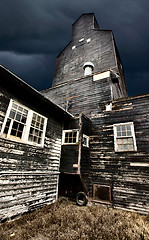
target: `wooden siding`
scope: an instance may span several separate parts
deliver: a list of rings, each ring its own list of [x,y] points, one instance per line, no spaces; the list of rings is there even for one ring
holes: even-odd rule
[[[81,143],[81,148],[80,165],[80,175],[85,188],[87,193],[91,183],[90,182],[90,177],[89,173],[90,169],[90,151],[89,147],[82,146],[84,145],[82,144]],[[91,121],[83,115],[81,117],[81,135],[82,137],[84,133],[85,135],[90,136],[90,129]],[[90,143],[89,144],[90,146]]]
[[[100,106],[100,104],[106,101],[111,101],[111,90],[110,85],[108,81],[108,79],[104,79],[97,81],[93,81],[92,76],[88,77],[87,77],[70,82],[60,86],[58,86],[47,91],[43,92],[44,96],[45,96],[53,101],[65,109],[66,109],[68,100],[70,105],[68,109],[68,110],[71,114],[76,115],[83,113],[88,117],[92,114],[97,113],[101,111]]]
[[[73,164],[78,165],[79,149],[80,139],[78,144],[71,145],[71,144],[66,145],[62,145],[61,155],[60,166],[60,172],[64,173],[77,173],[78,171],[78,167],[73,167]],[[76,118],[71,121],[67,122],[64,123],[64,130],[67,130],[78,129],[79,131],[80,132],[79,119],[80,118]],[[80,134],[79,132],[79,140],[80,138]]]
[[[90,135],[90,126],[91,122],[90,121],[86,116],[82,115],[79,116],[81,117],[76,118],[68,123],[65,123],[64,128],[66,130],[74,129],[78,129],[79,131],[79,143],[75,145],[62,145],[61,159],[60,170],[61,173],[74,174],[78,174],[79,178],[76,179],[81,179],[77,181],[78,187],[76,187],[80,190],[86,189],[85,190],[87,193],[88,185],[90,184],[89,169],[90,169],[89,162],[89,148],[83,146],[82,138],[84,134],[88,136]],[[63,187],[61,183],[60,186],[60,193]],[[64,184],[65,178],[61,178]],[[71,178],[69,174],[69,179]]]
[[[100,114],[92,115],[92,130],[90,140],[90,157],[91,169],[90,173],[92,178],[92,184],[109,185],[112,190],[112,202],[114,207],[123,208],[134,211],[138,211],[145,214],[149,213],[149,150],[148,146],[149,142],[149,109],[148,105],[149,101],[149,95],[131,98],[130,98],[113,102],[113,110],[108,112],[104,111]],[[133,122],[134,124],[137,147],[137,152],[114,152],[114,145],[113,124],[120,123],[124,123],[127,122]],[[90,191],[92,197],[92,185]]]
[[[44,146],[43,148],[8,140],[6,139],[0,138],[0,221],[22,213],[55,201],[57,197],[58,192],[59,166],[60,162],[61,146],[62,125],[61,121],[57,120],[52,117],[49,109],[45,116],[48,117],[48,121],[46,133]],[[6,91],[0,92],[0,131],[2,126],[9,102],[10,98]],[[41,110],[43,105],[40,105]],[[40,110],[37,111],[40,113]]]
[[[94,64],[94,68],[93,73],[98,73],[106,71],[111,69],[112,70],[119,75],[119,84],[114,84],[114,85],[119,85],[120,90],[115,88],[115,91],[120,93],[120,97],[126,97],[127,95],[126,87],[125,83],[124,74],[119,68],[120,59],[114,40],[113,34],[111,30],[100,30],[96,21],[94,14],[84,14],[73,24],[72,31],[72,38],[70,42],[58,56],[56,61],[55,74],[53,82],[53,87],[63,83],[73,81],[71,80],[83,78],[84,74],[83,65],[87,62],[91,62]]]
[[[78,160],[79,148],[78,144],[74,145],[62,145],[61,159],[60,168],[60,172],[71,173],[77,173],[78,169],[78,167],[72,167],[75,165],[73,164],[78,165]]]
[[[94,73],[99,72],[105,71],[109,68],[117,67],[116,66],[115,58],[114,54],[114,50],[111,37],[111,31],[100,31],[97,27],[94,31],[93,24],[93,15],[84,15],[77,20],[74,24],[72,30],[72,38],[70,43],[64,49],[59,55],[56,62],[55,74],[53,82],[53,86],[75,79],[79,78],[84,76],[83,66],[85,62],[93,62],[94,66]],[[72,50],[73,45],[76,47]],[[86,41],[90,38],[90,42]],[[79,41],[80,39],[84,39],[83,41]]]

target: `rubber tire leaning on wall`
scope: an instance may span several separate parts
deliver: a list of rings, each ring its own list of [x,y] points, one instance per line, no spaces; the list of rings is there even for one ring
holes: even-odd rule
[[[86,194],[83,192],[78,192],[76,195],[76,202],[78,206],[86,206],[88,202],[88,200]]]

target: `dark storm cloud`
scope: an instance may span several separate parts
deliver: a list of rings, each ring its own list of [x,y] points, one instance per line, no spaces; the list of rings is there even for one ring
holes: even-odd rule
[[[29,84],[36,87],[37,90],[48,88],[51,84],[53,76],[53,72],[55,63],[55,56],[51,55],[44,55],[30,54],[32,55],[17,54],[10,52],[1,52],[0,57],[0,62],[5,66],[9,65],[8,69],[19,77],[25,80]]]
[[[149,74],[147,57],[149,53],[149,46],[148,48],[149,36],[148,26],[149,18],[149,4],[147,0],[124,0],[126,1],[118,0],[78,0],[74,1],[66,0],[1,0],[0,5],[1,12],[0,17],[0,63],[21,77],[31,85],[39,89],[47,88],[50,84],[53,74],[56,56],[65,46],[70,41],[71,33],[71,25],[82,13],[89,12],[94,12],[99,23],[100,29],[112,29],[114,33],[115,37],[126,74],[130,94],[137,94],[149,91],[149,84],[147,80]],[[138,88],[134,89],[133,85],[136,81],[138,85]],[[140,78],[142,89],[139,88]]]

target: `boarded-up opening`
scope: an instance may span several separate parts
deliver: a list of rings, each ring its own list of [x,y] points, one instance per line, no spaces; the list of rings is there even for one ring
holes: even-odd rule
[[[93,187],[93,200],[99,201],[110,202],[111,202],[111,187],[109,186],[102,185],[98,185],[94,184]]]

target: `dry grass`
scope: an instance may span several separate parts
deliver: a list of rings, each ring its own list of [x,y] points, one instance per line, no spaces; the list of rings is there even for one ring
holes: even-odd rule
[[[141,216],[136,214],[118,210],[104,208],[100,206],[94,206],[80,207],[76,206],[74,202],[69,202],[65,199],[61,199],[56,203],[51,205],[35,211],[29,214],[24,215],[13,221],[7,222],[0,225],[0,240],[71,240],[75,240],[79,239],[84,240],[128,240],[149,240],[149,217],[145,216]]]

